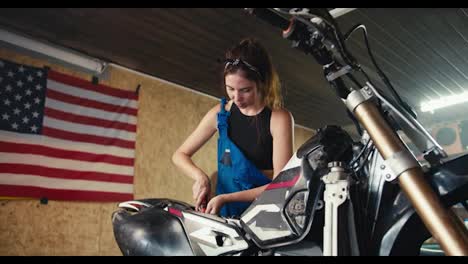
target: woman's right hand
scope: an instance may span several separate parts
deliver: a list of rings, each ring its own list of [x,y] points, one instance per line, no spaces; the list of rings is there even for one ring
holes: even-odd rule
[[[211,186],[209,178],[205,175],[203,176],[198,178],[193,185],[192,189],[193,193],[193,198],[195,201],[195,210],[197,211],[201,211],[205,209],[206,207],[207,201],[210,201]]]

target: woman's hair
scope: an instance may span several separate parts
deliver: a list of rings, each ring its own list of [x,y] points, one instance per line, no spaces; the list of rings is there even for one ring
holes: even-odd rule
[[[242,40],[236,45],[226,51],[223,75],[223,83],[226,75],[236,73],[240,71],[249,80],[256,82],[258,91],[264,104],[272,109],[283,108],[283,101],[281,93],[281,84],[277,73],[266,50],[256,39],[251,38],[247,38]]]

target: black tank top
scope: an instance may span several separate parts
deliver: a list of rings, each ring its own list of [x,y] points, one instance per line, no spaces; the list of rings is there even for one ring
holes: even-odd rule
[[[247,158],[256,165],[257,168],[261,170],[269,170],[273,169],[272,155],[273,153],[273,140],[270,131],[270,122],[272,111],[266,106],[260,113],[255,116],[247,116],[241,113],[237,106],[233,102],[230,111],[231,113],[228,120],[229,127],[228,132],[229,137],[240,149]]]

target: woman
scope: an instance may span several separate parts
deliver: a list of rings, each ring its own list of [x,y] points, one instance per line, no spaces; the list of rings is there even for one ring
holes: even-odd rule
[[[200,122],[198,126],[177,150],[172,157],[174,163],[182,172],[195,180],[192,190],[195,203],[195,209],[203,211],[206,205],[205,213],[218,214],[225,217],[240,216],[252,201],[264,190],[266,186],[281,170],[286,164],[292,155],[293,149],[293,130],[294,122],[291,113],[283,108],[279,79],[268,54],[262,45],[254,39],[247,38],[226,52],[223,76],[226,91],[229,101],[223,100],[209,111]],[[216,192],[216,196],[210,199],[211,185],[209,176],[193,163],[191,156],[197,151],[214,135],[217,130],[219,132],[218,147],[218,170]]]

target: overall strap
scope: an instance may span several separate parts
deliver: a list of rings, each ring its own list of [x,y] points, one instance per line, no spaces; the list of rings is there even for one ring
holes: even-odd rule
[[[225,106],[227,102],[227,101],[225,97],[222,97],[220,102],[221,104],[221,111],[219,112],[223,113],[228,112],[225,110]]]
[[[220,111],[217,115],[217,124],[218,130],[221,136],[227,136],[228,124],[227,120],[230,115],[230,112],[225,110],[226,100],[227,99],[223,97],[222,99],[221,97],[221,107]]]

